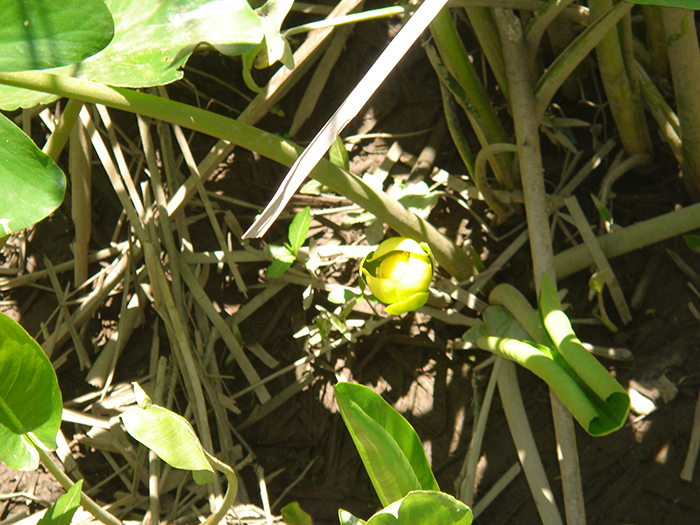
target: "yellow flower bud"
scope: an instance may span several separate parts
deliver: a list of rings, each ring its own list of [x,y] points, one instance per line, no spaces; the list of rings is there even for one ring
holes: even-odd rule
[[[386,240],[380,244],[376,251],[369,253],[363,260],[360,266],[361,275],[373,294],[378,300],[387,305],[386,311],[393,315],[398,315],[423,306],[428,300],[428,291],[433,275],[435,266],[429,246],[425,243],[419,243],[411,239],[399,237],[394,237]]]

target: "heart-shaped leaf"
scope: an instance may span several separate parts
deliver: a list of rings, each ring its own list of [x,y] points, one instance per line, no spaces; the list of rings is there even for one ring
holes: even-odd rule
[[[55,68],[75,63],[95,54],[109,44],[114,34],[114,23],[110,12],[103,0],[4,0],[0,4],[0,71],[9,72]]]
[[[39,221],[55,210],[61,203],[64,197],[66,182],[64,174],[52,159],[38,149],[34,143],[16,126],[4,116],[0,114],[0,177],[3,193],[0,203],[0,238],[11,234]]]
[[[167,84],[183,77],[182,69],[198,43],[206,42],[226,54],[233,55],[241,54],[261,42],[263,35],[261,22],[246,0],[122,0],[105,0],[114,19],[115,27],[114,38],[106,48],[76,65],[51,70],[52,73],[67,75],[122,87],[143,87]],[[0,108],[32,107],[37,104],[55,100],[56,96],[3,86],[0,90]]]
[[[0,312],[0,387],[0,462],[16,470],[35,470],[38,466],[38,454],[26,434],[31,432],[43,445],[50,449],[56,449],[56,437],[60,427],[62,411],[62,401],[55,372],[47,356],[35,340],[16,322]]]
[[[418,435],[408,422],[392,407],[376,393],[365,386],[345,382],[335,385],[336,399],[344,420],[381,502],[385,506],[406,496],[409,492],[417,490],[440,490],[431,470]]]
[[[138,385],[134,384],[140,406],[126,410],[121,416],[122,421],[128,433],[135,439],[153,451],[164,461],[175,468],[193,471],[193,476],[196,482],[200,484],[211,483],[214,478],[214,472],[205,454],[202,446],[191,424],[183,417],[165,408],[153,404]]]

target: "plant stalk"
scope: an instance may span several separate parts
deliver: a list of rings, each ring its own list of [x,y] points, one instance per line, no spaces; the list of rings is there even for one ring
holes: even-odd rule
[[[470,59],[458,34],[448,10],[443,9],[434,19],[430,26],[434,41],[439,53],[443,65],[461,88],[467,100],[463,101],[457,96],[464,108],[482,147],[492,143],[503,143],[508,142],[505,132],[492,107],[486,92],[475,71]],[[514,189],[516,185],[511,173],[512,156],[496,156],[491,164],[498,182],[503,189]]]
[[[275,135],[217,114],[178,102],[123,88],[110,87],[98,83],[34,71],[17,73],[0,73],[0,83],[75,98],[84,102],[102,104],[113,108],[154,118],[226,140],[287,166],[291,166],[301,150],[298,146]],[[438,263],[459,280],[464,280],[472,274],[472,263],[467,253],[443,235],[428,222],[421,219],[385,193],[374,189],[358,178],[340,169],[326,160],[322,160],[312,172],[311,176],[334,191],[346,197],[373,214],[400,234],[429,244]]]
[[[520,21],[511,10],[494,9],[502,41],[508,81],[511,89],[511,105],[513,114],[521,175],[536,286],[538,293],[543,274],[547,275],[556,283],[553,252],[546,201],[547,203],[538,128],[539,120],[536,115],[533,85],[530,71],[522,66],[527,63],[525,42]],[[566,450],[569,454],[559,456],[567,519],[569,525],[585,524],[585,510],[573,418],[550,388],[550,395],[558,448],[561,452]]]
[[[67,492],[75,483],[58,467],[51,457],[35,439],[31,436],[32,443],[38,452],[40,457],[41,462]],[[122,525],[121,521],[108,512],[103,509],[83,492],[81,492],[80,501],[81,506],[99,521],[107,525]]]
[[[596,47],[596,55],[601,77],[613,117],[625,151],[629,154],[652,154],[653,149],[650,136],[642,110],[640,98],[631,85],[627,72],[619,36],[617,29],[613,27],[600,41]],[[613,9],[613,0],[590,0],[589,5],[593,19],[598,19]]]
[[[694,18],[694,11],[680,8],[664,7],[662,11],[668,46],[668,53],[673,82],[678,115],[680,121],[683,159],[683,178],[686,188],[694,200],[700,200],[700,51]]]

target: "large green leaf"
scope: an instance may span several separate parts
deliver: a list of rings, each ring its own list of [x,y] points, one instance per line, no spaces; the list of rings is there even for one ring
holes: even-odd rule
[[[405,498],[392,504],[378,512],[367,521],[367,525],[472,525],[472,512],[464,503],[445,493],[432,491],[417,491],[409,493]]]
[[[0,461],[9,467],[18,470],[35,470],[38,466],[38,454],[26,435],[31,432],[43,445],[50,449],[56,449],[56,437],[61,423],[62,407],[61,395],[55,372],[49,360],[39,345],[20,325],[6,315],[0,313]]]
[[[122,87],[143,87],[167,84],[183,77],[182,69],[198,43],[206,42],[225,54],[237,56],[261,42],[263,34],[260,20],[246,0],[121,0],[105,0],[116,22],[113,41],[104,50],[76,65],[50,70],[56,74],[67,75]],[[0,108],[7,109],[32,106],[54,100],[56,96],[1,86],[0,92]]]
[[[376,393],[365,386],[346,382],[335,385],[336,398],[343,418],[357,448],[365,467],[382,504],[386,506],[406,496],[409,492],[417,490],[440,490],[431,470],[418,436],[410,424],[392,407]]]
[[[79,62],[105,48],[114,35],[114,23],[109,10],[102,0],[3,0],[0,4],[0,71],[9,72],[55,68]]]
[[[30,139],[16,126],[4,116],[0,114],[0,180],[2,180],[2,195],[0,199],[0,238],[13,233],[39,221],[48,215],[60,205],[64,196],[66,183],[64,174],[60,169],[46,154],[42,153]]]
[[[171,466],[180,469],[193,471],[193,477],[198,484],[210,483],[214,478],[214,472],[205,454],[202,446],[191,424],[183,417],[165,408],[153,404],[138,385],[134,384],[139,407],[126,410],[121,416],[122,420],[127,431],[132,437],[156,453],[160,458]]]

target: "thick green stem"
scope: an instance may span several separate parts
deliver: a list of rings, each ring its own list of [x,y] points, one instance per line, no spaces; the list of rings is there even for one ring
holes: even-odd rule
[[[58,123],[43,148],[42,151],[55,161],[57,161],[60,154],[68,141],[75,123],[77,121],[80,111],[83,106],[82,102],[76,100],[70,99],[65,106]]]
[[[535,282],[538,289],[544,275],[551,277],[552,282],[556,282],[553,253],[547,208],[547,202],[538,128],[539,120],[536,114],[534,91],[530,71],[522,65],[527,63],[525,42],[520,21],[511,10],[495,9],[494,13],[500,32],[509,84],[511,88],[511,104],[514,120],[518,153],[530,240]],[[568,525],[585,524],[585,510],[583,502],[583,493],[573,419],[557,395],[550,389],[553,417],[559,452],[559,461]]]
[[[506,134],[492,107],[484,88],[477,75],[460,38],[457,33],[448,10],[443,10],[435,18],[431,24],[431,32],[442,62],[449,73],[456,81],[467,99],[463,105],[474,130],[482,146],[490,144],[507,142]],[[513,189],[516,185],[512,178],[511,170],[512,156],[500,156],[491,164],[499,184],[505,189]],[[456,98],[462,103],[459,96],[455,93]]]
[[[696,204],[641,222],[632,225],[625,228],[603,236],[597,237],[597,241],[600,245],[607,258],[612,258],[688,232],[695,229],[700,228],[700,204]],[[554,259],[557,277],[563,279],[594,264],[593,260],[585,244],[580,244],[556,255]]]
[[[100,104],[179,125],[186,128],[226,140],[290,167],[300,152],[299,147],[274,135],[217,114],[191,106],[144,93],[122,88],[115,88],[92,82],[40,72],[23,72],[19,73],[0,73],[0,83],[70,97],[84,102]],[[438,263],[459,280],[465,279],[471,275],[472,263],[468,255],[428,222],[421,219],[383,192],[375,190],[360,179],[338,168],[328,161],[322,160],[311,174],[313,178],[372,213],[400,234],[429,244]]]
[[[41,462],[50,472],[66,491],[72,487],[74,483],[58,466],[41,445],[32,439],[34,445],[40,456]],[[85,494],[81,492],[81,498],[80,503],[83,508],[99,521],[107,525],[122,525],[118,519],[108,512],[104,510]]]
[[[668,52],[673,82],[678,115],[680,121],[683,159],[683,176],[686,187],[694,200],[700,200],[700,51],[694,18],[694,11],[686,9],[666,7],[662,9],[668,45]]]
[[[207,459],[213,468],[217,469],[225,475],[227,479],[228,485],[223,501],[217,511],[204,521],[201,525],[216,525],[222,522],[235,501],[238,487],[238,482],[236,474],[230,466],[220,461],[215,457],[203,450]]]
[[[596,47],[596,54],[601,77],[613,117],[625,151],[629,154],[651,154],[653,149],[649,133],[643,113],[639,97],[632,88],[626,69],[618,31],[615,27],[604,36]],[[590,0],[589,5],[594,20],[603,16],[613,8],[613,0]]]

